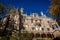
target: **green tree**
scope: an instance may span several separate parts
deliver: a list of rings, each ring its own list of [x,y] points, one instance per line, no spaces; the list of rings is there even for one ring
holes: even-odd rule
[[[0,4],[0,19],[2,19],[3,15],[4,15],[10,12],[11,9],[14,9],[14,6],[10,5],[10,4],[6,6],[1,3]]]
[[[0,5],[0,37],[2,34],[2,23],[3,25],[2,19],[4,13],[5,15],[5,10],[6,8],[1,2]]]
[[[2,24],[2,20],[1,22],[2,16],[5,12],[6,7],[1,3],[0,4],[0,27]]]
[[[0,4],[0,19],[1,19],[3,14],[5,14],[6,10],[6,6],[1,3]]]
[[[56,19],[58,23],[59,22],[60,23],[60,17],[59,19],[60,15],[60,0],[50,0],[51,2],[51,4],[49,8],[50,8],[49,13],[51,14],[52,18]],[[59,25],[60,25],[60,24],[59,24]]]

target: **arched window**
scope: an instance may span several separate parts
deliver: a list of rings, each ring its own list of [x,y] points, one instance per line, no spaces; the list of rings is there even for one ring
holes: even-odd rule
[[[44,38],[46,37],[46,34],[42,33],[44,34],[41,34],[41,37]]]
[[[54,27],[56,26],[52,25],[52,29],[56,29]]]
[[[52,26],[53,29],[58,28],[57,24],[55,24],[53,25]]]
[[[53,33],[52,35],[51,33],[53,39],[54,36]]]
[[[33,30],[36,28],[32,27],[32,31]]]
[[[55,24],[55,27],[58,28],[57,24]]]
[[[31,23],[33,23],[33,19],[31,19]]]
[[[41,25],[39,22],[38,24],[39,28]]]
[[[42,31],[44,31],[44,28],[42,28]]]
[[[40,22],[41,24],[41,19],[39,20]]]
[[[52,36],[49,32],[47,35],[48,38],[52,38]]]
[[[37,22],[37,20],[34,21]]]
[[[47,28],[48,31],[51,31],[49,30],[51,29]]]
[[[37,33],[36,36],[36,38],[40,37],[40,34]]]

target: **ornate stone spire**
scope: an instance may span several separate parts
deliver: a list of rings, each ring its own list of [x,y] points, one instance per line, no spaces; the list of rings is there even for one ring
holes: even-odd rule
[[[22,15],[24,9],[22,7],[20,10],[20,11]]]
[[[41,10],[41,16],[46,17],[46,16]]]
[[[41,10],[41,15],[44,15],[42,11]]]

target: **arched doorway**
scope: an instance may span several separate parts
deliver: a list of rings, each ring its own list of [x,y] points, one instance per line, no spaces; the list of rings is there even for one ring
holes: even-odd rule
[[[51,33],[52,37],[53,39],[54,37],[53,33],[52,35]]]
[[[52,34],[51,33],[47,33],[47,37],[50,38],[52,38]]]
[[[38,32],[35,36],[36,38],[40,37],[40,34]]]
[[[42,36],[40,37],[45,38],[46,36],[46,34],[44,33],[40,35]]]

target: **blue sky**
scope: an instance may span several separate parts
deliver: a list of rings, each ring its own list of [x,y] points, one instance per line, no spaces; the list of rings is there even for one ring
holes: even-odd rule
[[[20,9],[21,7],[24,8],[24,13],[27,13],[29,16],[29,14],[34,12],[39,14],[37,15],[40,15],[40,12],[43,11],[45,15],[46,14],[49,18],[50,17],[49,13],[46,11],[49,10],[50,2],[49,0],[0,0],[0,3],[2,3],[7,6],[7,5],[11,4],[9,5],[12,5],[16,8]]]

